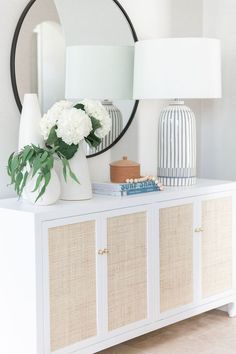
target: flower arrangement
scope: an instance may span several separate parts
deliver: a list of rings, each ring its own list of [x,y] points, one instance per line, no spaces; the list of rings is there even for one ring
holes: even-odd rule
[[[95,148],[99,146],[103,138],[108,134],[111,129],[112,122],[108,112],[99,101],[94,101],[86,99],[74,105],[68,101],[61,101],[52,106],[52,107],[43,117],[40,124],[42,133],[47,147],[56,149],[56,152],[62,161],[71,159],[79,149],[79,145],[82,140],[85,140],[90,146]]]
[[[15,187],[16,193],[21,196],[28,179],[37,176],[34,190],[31,192],[39,192],[35,203],[43,196],[51,180],[51,172],[54,166],[55,159],[59,159],[62,163],[64,180],[67,181],[68,174],[76,183],[80,183],[78,179],[71,169],[69,161],[75,155],[79,148],[79,145],[84,139],[90,146],[95,148],[99,146],[103,138],[108,134],[111,129],[112,122],[108,112],[99,101],[94,101],[85,99],[75,105],[68,101],[61,101],[54,104],[42,118],[40,124],[41,133],[45,141],[45,148],[39,147],[32,144],[24,147],[20,152],[14,153],[9,157],[7,169],[8,173],[11,178],[11,182]]]

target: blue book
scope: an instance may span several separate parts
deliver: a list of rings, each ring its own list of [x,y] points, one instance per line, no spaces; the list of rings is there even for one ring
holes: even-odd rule
[[[156,192],[160,191],[160,188],[159,187],[155,185],[156,186],[145,187],[147,188],[130,189],[122,192],[123,197],[124,196],[127,196],[139,194],[145,193]]]
[[[96,194],[102,195],[115,196],[119,197],[132,195],[145,193],[154,192],[158,192],[162,190],[156,185],[149,187],[131,189],[124,191],[116,191],[100,189],[98,190],[93,190],[93,193]]]
[[[144,181],[146,182],[130,183],[109,183],[111,182],[105,183],[101,183],[99,182],[95,183],[95,181],[92,185],[94,193],[95,192],[103,191],[112,192],[119,192],[136,189],[140,189],[152,187],[155,187],[156,185],[154,181]]]

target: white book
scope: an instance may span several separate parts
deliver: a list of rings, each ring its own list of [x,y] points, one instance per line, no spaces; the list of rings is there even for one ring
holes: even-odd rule
[[[155,182],[153,181],[144,181],[146,182],[130,183],[121,183],[101,182],[93,182],[92,185],[93,190],[96,191],[102,190],[103,191],[110,191],[119,192],[126,191],[130,189],[140,189],[147,188],[153,186],[155,186]]]

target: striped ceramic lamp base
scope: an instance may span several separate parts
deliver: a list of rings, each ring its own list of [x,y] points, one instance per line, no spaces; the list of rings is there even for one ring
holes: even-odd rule
[[[96,148],[92,148],[88,146],[87,147],[87,155],[90,155],[95,154],[102,151],[107,148],[119,137],[123,130],[123,119],[121,111],[110,101],[105,99],[102,103],[108,112],[111,118],[112,122],[112,128],[110,132],[102,141],[100,145]]]
[[[186,186],[196,184],[196,123],[194,113],[181,101],[175,101],[164,109],[161,113],[159,121],[159,138],[158,161],[158,176],[160,181],[166,186]]]

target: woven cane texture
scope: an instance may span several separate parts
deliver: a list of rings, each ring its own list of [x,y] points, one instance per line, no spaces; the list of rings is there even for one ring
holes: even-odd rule
[[[88,338],[95,336],[97,334],[96,311],[96,279],[95,234],[95,221],[90,221],[49,229],[49,236],[50,296],[51,343],[51,350],[54,351]]]
[[[174,207],[164,208],[160,210],[160,308],[161,312],[176,308],[180,306],[188,304],[193,301],[193,205],[191,204]]]
[[[121,327],[147,318],[147,216],[144,211],[143,213],[139,213],[116,217],[108,219],[108,248],[110,252],[108,256],[108,304],[109,330],[111,331]]]
[[[202,224],[204,231],[202,235],[202,294],[203,298],[219,294],[232,288],[232,197],[225,197],[227,198],[222,198],[204,201],[202,203]]]

